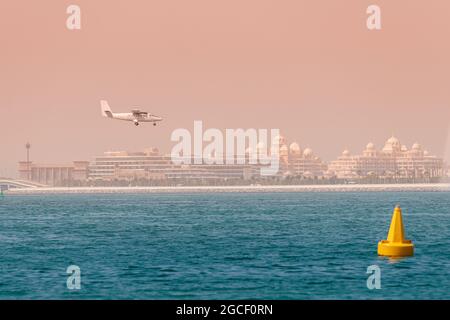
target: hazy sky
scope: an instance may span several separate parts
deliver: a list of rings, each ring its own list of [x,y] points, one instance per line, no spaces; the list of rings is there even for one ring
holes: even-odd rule
[[[450,121],[450,0],[344,0],[340,1],[320,0],[141,0],[114,1],[102,0],[44,1],[2,0],[0,4],[0,176],[16,176],[17,161],[25,159],[25,142],[32,143],[31,158],[37,162],[63,163],[75,160],[89,160],[107,150],[136,150],[155,146],[168,153],[174,144],[170,140],[170,133],[177,128],[192,128],[194,120],[202,120],[206,128],[280,128],[289,141],[297,141],[302,148],[310,147],[325,160],[332,160],[346,148],[358,154],[370,140],[379,148],[393,132],[408,147],[417,140],[433,154],[445,154]],[[131,123],[101,118],[99,99],[107,99],[114,111],[129,111],[135,104],[166,119],[156,127],[146,124],[136,127]],[[369,31],[366,27],[366,10],[369,4],[378,4],[382,10],[382,31]],[[66,7],[74,3],[81,7],[82,30],[71,31],[66,28]]]

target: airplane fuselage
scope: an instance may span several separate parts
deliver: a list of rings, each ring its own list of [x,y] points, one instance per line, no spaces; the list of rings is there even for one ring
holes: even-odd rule
[[[112,113],[112,118],[121,120],[130,121],[134,121],[136,120],[140,122],[157,122],[162,120],[161,117],[149,114],[143,114],[123,113]]]
[[[101,100],[101,107],[102,115],[109,118],[127,121],[133,121],[136,126],[139,125],[139,122],[152,122],[155,126],[157,122],[162,121],[162,118],[160,117],[144,111],[140,111],[139,109],[133,109],[132,112],[122,113],[113,113],[106,100]]]

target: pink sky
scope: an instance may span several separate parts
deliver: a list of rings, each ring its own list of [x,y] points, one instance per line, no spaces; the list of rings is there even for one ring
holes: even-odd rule
[[[0,130],[0,176],[16,176],[17,161],[25,159],[25,142],[30,141],[32,145],[31,159],[37,162],[69,162],[73,160],[89,160],[106,150],[136,150],[155,146],[166,152],[171,150],[170,133],[178,127],[192,129],[194,120],[203,120],[205,128],[280,128],[290,142],[297,141],[302,148],[310,147],[325,160],[334,159],[345,148],[358,154],[370,140],[379,149],[392,132],[408,147],[417,140],[433,154],[444,155],[449,128],[450,76],[450,2],[446,0],[346,0],[338,1],[316,0],[226,0],[109,1],[105,0],[49,1],[4,0],[0,2]],[[166,119],[156,127],[146,124],[136,127],[132,123],[108,120],[100,116],[99,99],[107,99],[114,111],[129,111],[135,104]],[[382,8],[382,31],[369,31],[366,27],[366,7],[376,3]],[[82,11],[82,31],[69,31],[66,27],[66,9],[69,4],[78,4]]]

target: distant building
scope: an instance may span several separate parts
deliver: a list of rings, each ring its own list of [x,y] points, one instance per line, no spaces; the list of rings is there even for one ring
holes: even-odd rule
[[[321,177],[326,176],[327,169],[327,165],[318,157],[314,154],[311,148],[306,148],[302,151],[298,143],[294,142],[289,145],[288,168],[288,175],[301,176],[306,178]]]
[[[115,152],[106,152],[101,156],[96,157],[89,167],[89,179],[96,180],[112,180],[121,179],[130,180],[138,178],[153,180],[204,180],[251,179],[256,173],[257,167],[247,164],[174,164],[171,160],[170,155],[161,155],[156,147],[139,152],[127,152],[123,151]]]
[[[101,181],[107,182],[145,180],[160,183],[188,183],[197,181],[203,183],[220,183],[226,181],[247,181],[255,179],[267,179],[261,175],[262,164],[250,164],[250,157],[253,151],[248,148],[243,159],[238,160],[236,155],[233,164],[208,164],[203,162],[197,165],[193,158],[190,164],[176,164],[172,162],[170,155],[162,155],[155,147],[138,152],[116,151],[109,151],[100,156],[96,156],[92,162],[82,161],[76,161],[69,165],[46,165],[29,162],[19,162],[19,174],[21,179],[33,181],[53,186],[70,185],[74,182]],[[306,148],[302,153],[297,143],[292,143],[288,149],[286,138],[278,135],[279,143],[279,170],[277,175],[268,177],[269,181],[272,177],[281,178],[292,176],[303,178],[309,178],[322,177],[327,169],[326,165],[321,159],[314,155],[311,149]],[[260,143],[254,152],[267,152],[265,146]]]
[[[23,180],[28,180],[51,186],[57,186],[68,185],[75,181],[85,181],[88,176],[88,171],[89,161],[75,161],[71,164],[65,165],[36,164],[32,162],[22,161],[19,164],[19,177]]]
[[[293,183],[303,179],[363,179],[367,178],[382,179],[410,179],[424,181],[435,178],[445,177],[449,175],[449,169],[441,158],[431,155],[416,142],[409,151],[395,136],[388,139],[381,150],[376,150],[374,143],[369,143],[360,155],[351,155],[347,149],[335,160],[328,165],[312,152],[311,148],[301,149],[298,143],[293,142],[288,146],[287,140],[282,136],[278,136],[279,150],[279,172],[274,176],[261,176],[262,164],[250,164],[250,159],[254,158],[253,152],[267,152],[267,148],[260,142],[257,146],[257,150],[246,149],[245,159],[235,159],[234,164],[208,164],[204,163],[196,164],[193,158],[190,164],[176,164],[172,162],[170,155],[162,155],[157,148],[146,149],[140,152],[110,151],[94,158],[93,162],[83,161],[75,161],[71,164],[65,165],[46,165],[23,161],[19,163],[19,171],[20,179],[27,180],[52,186],[61,186],[80,185],[97,181],[108,183],[125,183],[135,181],[146,184],[187,184],[191,183],[212,184],[231,183],[254,180],[263,182],[284,180]]]
[[[279,169],[278,176],[283,177],[315,178],[320,177],[325,177],[327,169],[327,164],[314,154],[311,148],[306,148],[302,151],[298,143],[293,141],[288,148],[288,140],[283,136],[281,135],[274,138],[278,140],[279,150]]]
[[[348,150],[344,150],[341,156],[330,163],[329,170],[339,178],[347,179],[364,177],[417,179],[415,178],[437,178],[446,176],[445,165],[443,159],[430,154],[422,148],[421,144],[415,143],[409,151],[406,146],[402,145],[397,138],[391,137],[386,142],[382,150],[376,150],[374,143],[368,143],[365,149],[360,155],[351,155]]]

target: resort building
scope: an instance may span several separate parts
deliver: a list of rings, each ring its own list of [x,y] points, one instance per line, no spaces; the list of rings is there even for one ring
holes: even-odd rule
[[[19,164],[19,177],[23,180],[27,180],[51,186],[65,186],[69,185],[75,181],[85,181],[88,177],[88,171],[89,161],[74,161],[72,164],[62,165],[36,164],[32,162],[22,161]]]
[[[248,148],[244,159],[239,163],[235,157],[234,164],[196,164],[192,159],[191,164],[183,164],[179,165],[172,163],[170,155],[160,155],[158,149],[154,148],[138,152],[106,152],[101,156],[96,157],[89,167],[89,180],[95,180],[140,179],[182,181],[200,180],[205,181],[247,180],[264,178],[260,174],[261,164],[250,164],[250,156],[254,151]],[[308,178],[322,177],[327,169],[327,165],[308,148],[302,152],[297,143],[292,143],[288,148],[286,139],[279,135],[279,171],[275,177],[281,177],[292,176]],[[258,144],[258,151],[266,146]]]
[[[292,142],[289,147],[289,167],[288,175],[299,176],[306,178],[323,177],[327,175],[327,165],[318,157],[314,154],[311,148],[306,148],[302,151],[300,147],[297,142]]]
[[[46,165],[29,162],[19,162],[19,174],[21,179],[28,180],[52,186],[82,185],[97,181],[108,183],[116,181],[126,182],[139,180],[143,183],[168,184],[200,183],[205,184],[219,184],[225,182],[257,180],[279,180],[287,177],[306,178],[312,178],[323,177],[328,166],[314,154],[309,147],[302,151],[297,143],[291,143],[288,148],[286,139],[282,136],[278,136],[279,150],[279,169],[277,174],[272,176],[261,176],[261,169],[264,165],[251,163],[252,150],[247,148],[244,160],[235,156],[233,164],[215,164],[210,161],[202,161],[198,164],[191,158],[191,164],[176,164],[172,162],[170,155],[163,155],[155,147],[138,152],[116,151],[109,151],[99,156],[95,157],[93,161],[76,161],[69,165]],[[267,148],[261,142],[257,147],[258,153],[267,152]]]
[[[140,179],[157,180],[178,180],[182,181],[199,180],[223,180],[242,179],[246,180],[250,179],[259,171],[257,166],[248,164],[174,164],[171,160],[170,155],[161,155],[156,147],[140,152],[105,152],[104,155],[96,157],[89,167],[89,179],[94,180]]]
[[[288,147],[288,142],[286,138],[281,135],[275,138],[278,139],[279,151],[279,171],[278,176],[287,177],[310,178],[317,178],[326,176],[327,172],[327,164],[314,154],[311,148],[306,148],[302,150],[297,142],[292,142]]]
[[[27,180],[51,186],[65,186],[98,184],[125,185],[132,184],[155,185],[201,184],[208,185],[251,183],[302,183],[312,179],[325,183],[328,179],[332,183],[347,182],[343,180],[363,180],[368,183],[391,182],[399,181],[406,182],[426,182],[449,176],[449,169],[442,159],[429,154],[420,144],[416,143],[409,149],[394,137],[389,138],[381,150],[377,150],[373,143],[368,143],[362,154],[353,155],[347,150],[328,165],[315,155],[310,147],[302,149],[297,142],[288,143],[285,137],[278,136],[279,171],[276,175],[266,176],[261,175],[262,164],[252,164],[250,159],[255,159],[253,152],[267,152],[267,148],[261,143],[256,146],[257,150],[246,149],[245,159],[234,158],[234,164],[211,164],[212,161],[201,161],[197,164],[192,157],[190,164],[175,164],[169,155],[160,154],[159,149],[151,148],[139,152],[111,151],[95,157],[93,161],[76,161],[67,165],[46,165],[23,161],[19,163],[19,175],[21,180]]]
[[[347,179],[367,177],[381,178],[404,179],[424,179],[444,177],[446,174],[445,165],[443,159],[429,154],[420,144],[416,143],[409,149],[404,145],[395,137],[391,137],[386,142],[384,146],[381,150],[376,150],[374,143],[368,143],[365,149],[360,155],[351,155],[348,150],[344,150],[342,154],[335,160],[330,163],[329,167],[329,171],[335,174],[338,178]]]

